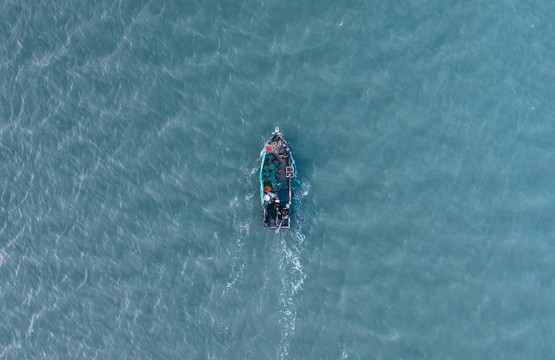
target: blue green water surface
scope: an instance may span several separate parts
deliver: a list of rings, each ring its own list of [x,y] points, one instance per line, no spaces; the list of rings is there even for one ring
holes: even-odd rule
[[[555,93],[555,3],[548,1],[306,1],[292,0],[170,1],[5,1],[0,6],[0,359],[549,359],[555,354],[555,126],[553,97]],[[280,126],[296,157],[292,229],[278,233],[264,230],[259,202],[258,155],[275,125]]]

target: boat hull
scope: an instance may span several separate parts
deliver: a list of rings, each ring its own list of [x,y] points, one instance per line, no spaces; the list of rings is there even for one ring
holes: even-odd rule
[[[277,229],[290,228],[291,224],[291,218],[290,218],[292,199],[292,190],[291,185],[294,174],[294,167],[291,152],[286,142],[279,131],[279,127],[267,141],[261,153],[261,162],[259,178],[260,180],[260,187],[261,203],[263,211],[265,228]]]

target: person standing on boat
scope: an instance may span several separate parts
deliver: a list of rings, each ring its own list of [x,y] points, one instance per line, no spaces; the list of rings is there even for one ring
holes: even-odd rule
[[[283,154],[282,152],[281,159],[282,157],[284,159],[288,157],[289,149],[286,144],[283,144]]]
[[[264,196],[264,201],[265,203],[269,203],[273,202],[273,200],[278,196],[275,193],[269,192]]]

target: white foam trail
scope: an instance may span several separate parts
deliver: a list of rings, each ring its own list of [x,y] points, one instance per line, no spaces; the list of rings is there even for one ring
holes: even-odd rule
[[[303,208],[303,200],[309,193],[310,188],[309,184],[300,181],[295,184],[297,188],[294,193],[294,216],[295,222],[293,236],[289,236],[285,233],[279,236],[278,242],[279,264],[281,279],[281,290],[279,298],[279,310],[281,313],[280,326],[281,324],[281,336],[276,357],[281,360],[287,358],[289,351],[290,340],[294,337],[297,317],[297,311],[295,303],[295,296],[301,290],[306,278],[300,259],[301,252],[303,249],[303,244],[306,238],[303,232],[303,228],[306,218]]]
[[[279,263],[281,282],[281,289],[279,297],[279,310],[281,314],[280,322],[281,328],[281,336],[278,348],[278,359],[285,359],[288,354],[290,341],[293,337],[295,332],[297,313],[295,302],[295,296],[302,288],[306,275],[303,270],[299,257],[301,248],[294,243],[290,245],[287,244],[285,236],[280,236],[279,241],[279,247],[280,265]]]

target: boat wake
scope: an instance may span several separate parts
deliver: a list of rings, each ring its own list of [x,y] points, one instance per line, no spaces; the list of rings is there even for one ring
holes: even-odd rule
[[[280,265],[279,263],[281,287],[278,303],[278,310],[280,314],[281,337],[278,347],[277,359],[286,359],[289,352],[290,341],[294,336],[297,317],[297,310],[295,301],[296,295],[301,289],[306,277],[299,259],[299,247],[294,245],[292,246],[287,243],[285,235],[279,235],[278,251],[280,255]]]
[[[294,338],[297,321],[297,295],[301,290],[306,278],[302,262],[302,254],[304,250],[305,236],[303,229],[308,217],[304,209],[305,201],[310,191],[310,185],[295,178],[293,185],[293,202],[292,227],[270,237],[272,240],[271,247],[277,269],[279,292],[277,304],[277,311],[279,320],[280,338],[276,350],[276,359],[288,359],[291,342]],[[244,275],[249,262],[245,244],[248,241],[251,223],[260,219],[245,214],[253,213],[254,207],[259,204],[254,198],[256,194],[252,192],[240,198],[236,198],[232,200],[231,208],[233,224],[233,234],[231,239],[233,246],[231,253],[231,269],[224,290],[224,294],[234,291],[234,286]],[[245,177],[252,177],[258,172],[258,168],[245,170]]]
[[[303,208],[304,199],[309,193],[310,187],[308,183],[304,183],[300,181],[295,181],[295,194],[293,199],[294,209],[294,225],[291,232],[282,232],[277,238],[277,250],[279,258],[279,268],[281,287],[278,303],[278,307],[280,315],[281,338],[278,346],[277,355],[277,359],[286,359],[289,353],[290,343],[295,334],[295,329],[297,317],[296,298],[297,293],[301,290],[306,277],[301,262],[301,257],[304,246],[305,237],[303,230],[306,218]]]

